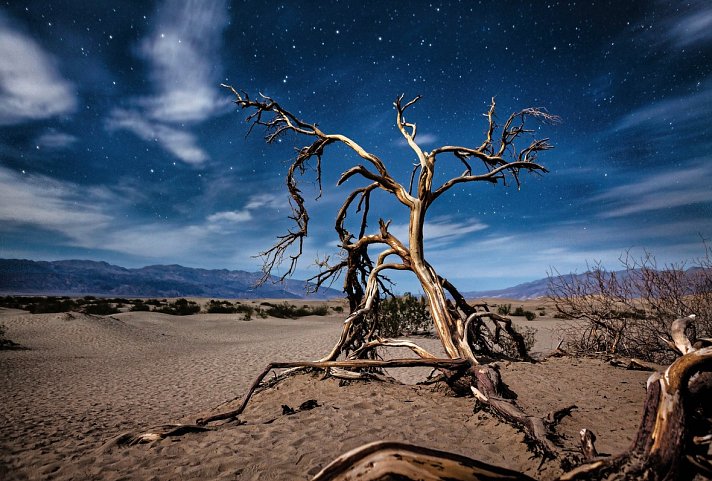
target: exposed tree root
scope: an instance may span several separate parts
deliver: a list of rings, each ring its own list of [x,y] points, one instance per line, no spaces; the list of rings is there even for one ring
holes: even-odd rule
[[[549,439],[553,434],[542,418],[528,415],[517,405],[515,397],[502,381],[500,374],[492,365],[481,365],[470,368],[470,372],[474,377],[476,382],[471,389],[477,400],[488,407],[497,415],[509,423],[521,428],[529,439],[534,450],[545,458],[554,458],[558,456],[559,450]]]

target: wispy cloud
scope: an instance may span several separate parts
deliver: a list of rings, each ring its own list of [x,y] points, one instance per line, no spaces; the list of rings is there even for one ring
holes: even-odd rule
[[[118,108],[113,111],[107,121],[108,129],[127,129],[146,141],[157,141],[165,150],[184,162],[197,166],[208,160],[208,154],[198,144],[197,136],[190,130],[190,126],[227,111],[229,104],[227,97],[220,95],[217,85],[222,70],[219,58],[222,33],[228,22],[227,6],[224,0],[192,1],[167,0],[159,11],[158,20],[151,34],[140,42],[137,48],[137,55],[148,64],[154,93],[134,98],[130,109]]]
[[[614,131],[622,131],[632,129],[647,129],[651,134],[678,137],[686,133],[698,134],[705,131],[709,124],[709,117],[712,112],[712,78],[702,85],[701,90],[692,94],[675,97],[652,103],[631,112],[620,119],[614,126]]]
[[[264,207],[278,210],[280,209],[289,207],[286,196],[280,196],[268,193],[266,194],[257,194],[251,197],[246,205],[246,209],[259,209]]]
[[[44,119],[73,112],[78,104],[73,85],[62,77],[53,58],[41,48],[37,42],[12,26],[12,21],[0,11],[0,85],[0,125],[20,124],[28,121]]]
[[[447,245],[472,233],[488,229],[487,225],[477,220],[461,221],[448,216],[439,216],[428,220],[425,224],[423,234],[424,242],[427,242],[429,248],[438,248]],[[408,240],[408,224],[399,224],[390,226],[389,230],[392,234],[403,242],[407,244]]]
[[[468,239],[447,248],[425,249],[428,260],[438,272],[465,290],[505,287],[514,283],[545,277],[549,269],[554,268],[561,273],[584,272],[587,262],[600,261],[609,269],[619,269],[621,255],[630,249],[633,256],[640,255],[644,249],[650,250],[661,263],[675,262],[696,257],[702,252],[698,234],[711,235],[696,221],[678,221],[625,228],[626,224],[612,221],[600,222],[588,222],[581,220],[562,224],[557,224],[526,232],[501,234],[493,233]]]
[[[227,4],[222,0],[203,1],[197,0],[172,0],[166,2],[161,10],[161,16],[152,34],[141,42],[139,52],[151,67],[151,76],[157,91],[155,95],[143,100],[152,119],[168,122],[202,121],[221,111],[229,104],[225,96],[218,94],[216,82],[221,73],[219,58],[222,32],[228,23]]]
[[[712,204],[712,191],[707,183],[700,179],[712,179],[712,159],[703,159],[701,162],[678,169],[656,173],[630,183],[614,187],[593,198],[593,202],[602,202],[611,203],[612,207],[599,214],[602,218],[619,217],[662,209],[669,209],[707,202]]]
[[[200,165],[208,159],[207,153],[198,145],[196,136],[184,129],[157,122],[153,122],[145,117],[139,112],[121,109],[114,109],[106,122],[108,130],[123,129],[127,130],[144,140],[150,142],[156,142],[167,151],[183,162],[193,165]]]
[[[125,221],[123,213],[130,209],[135,196],[131,188],[115,189],[103,186],[86,186],[38,175],[23,174],[0,166],[0,234],[14,230],[32,228],[53,233],[53,245],[60,247],[99,249],[143,259],[147,262],[173,262],[177,259],[189,259],[197,265],[222,267],[227,258],[240,267],[256,269],[258,263],[250,258],[273,240],[273,233],[263,233],[258,223],[252,222],[254,213],[260,209],[271,208],[267,198],[258,196],[248,199],[243,210],[220,211],[193,222],[171,223],[161,220]]]
[[[433,144],[438,141],[438,137],[433,134],[426,133],[417,135],[415,140],[418,145],[422,147]],[[407,145],[407,141],[401,137],[396,141],[397,145],[403,146]]]
[[[35,141],[36,145],[40,147],[56,150],[65,149],[74,144],[78,139],[76,136],[52,129],[40,135]]]
[[[9,226],[16,225],[33,226],[59,233],[76,242],[82,242],[88,235],[109,225],[112,218],[102,206],[117,200],[112,194],[100,188],[88,189],[81,189],[75,184],[58,181],[45,176],[38,176],[18,173],[12,170],[0,167],[0,223]]]
[[[264,213],[264,209],[278,210],[285,207],[285,201],[282,197],[271,194],[257,194],[248,199],[243,209],[237,210],[217,212],[208,216],[206,220],[206,228],[213,232],[228,232],[242,226],[246,223],[254,220],[256,214]]]
[[[712,42],[712,4],[706,0],[691,2],[689,10],[681,14],[669,16],[665,22],[667,29],[668,38],[675,46],[682,47]]]

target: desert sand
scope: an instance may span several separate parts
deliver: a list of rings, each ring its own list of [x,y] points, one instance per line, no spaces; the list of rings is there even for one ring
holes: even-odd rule
[[[115,446],[110,441],[122,433],[142,430],[165,423],[192,422],[201,414],[233,408],[267,361],[316,360],[331,348],[340,331],[342,315],[314,316],[296,320],[268,318],[242,322],[239,315],[203,314],[181,317],[152,313],[122,313],[105,317],[71,313],[31,315],[23,311],[0,309],[0,320],[7,328],[8,337],[29,349],[0,351],[0,402],[2,418],[0,433],[0,480],[116,480],[299,480],[308,479],[342,452],[374,440],[403,441],[454,452],[547,479],[562,472],[556,462],[542,464],[528,452],[521,433],[484,411],[476,411],[473,398],[457,398],[437,387],[416,385],[430,370],[392,370],[395,377],[408,384],[372,382],[342,382],[315,374],[296,375],[256,395],[241,419],[244,425],[226,424],[212,431],[168,438],[149,445]],[[631,441],[640,418],[648,373],[622,370],[595,359],[552,358],[541,363],[504,363],[500,366],[504,380],[519,396],[520,405],[538,416],[574,404],[578,407],[558,427],[562,445],[576,451],[579,429],[586,427],[596,432],[600,452],[614,453],[625,449]],[[556,347],[558,320],[544,317],[531,321],[516,321],[538,329],[535,350],[542,352]],[[295,408],[311,398],[319,403],[315,409],[282,416],[282,404]],[[419,343],[438,353],[437,339],[417,339]]]

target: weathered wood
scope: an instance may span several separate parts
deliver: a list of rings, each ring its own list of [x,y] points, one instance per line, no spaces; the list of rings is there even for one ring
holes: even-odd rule
[[[411,481],[507,481],[534,481],[530,477],[514,471],[480,462],[467,457],[451,453],[403,443],[391,442],[374,442],[350,451],[339,457],[323,469],[314,477],[312,481],[383,481],[388,480]]]

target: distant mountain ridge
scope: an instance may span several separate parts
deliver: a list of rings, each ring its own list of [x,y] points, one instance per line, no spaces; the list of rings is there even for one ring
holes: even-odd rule
[[[254,272],[190,268],[177,265],[155,265],[131,269],[110,264],[106,262],[85,260],[36,261],[22,259],[0,259],[0,292],[10,294],[95,295],[144,297],[189,297],[252,298],[303,298],[322,299],[343,297],[343,293],[331,288],[321,288],[318,293],[307,295],[304,281],[290,279],[280,282],[275,278],[259,287],[254,287],[262,274]]]
[[[545,297],[548,294],[550,281],[548,277],[533,281],[516,285],[512,287],[497,290],[475,291],[463,292],[462,295],[466,298],[470,299],[477,298],[499,298],[517,300],[527,300]],[[584,280],[588,273],[582,273],[580,274],[567,274],[559,275],[554,277],[557,281],[562,280],[569,282],[575,279],[580,281]],[[614,275],[622,281],[636,271],[620,270],[618,271],[608,272],[607,275]],[[684,271],[687,276],[693,275],[703,267],[691,267]],[[640,294],[633,291],[633,295]]]
[[[494,290],[462,292],[462,294],[466,299],[481,298],[499,298],[517,300],[526,300],[540,298],[546,296],[548,291],[549,281],[547,278],[524,283],[502,289]]]

